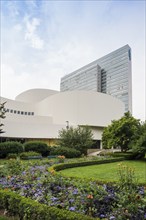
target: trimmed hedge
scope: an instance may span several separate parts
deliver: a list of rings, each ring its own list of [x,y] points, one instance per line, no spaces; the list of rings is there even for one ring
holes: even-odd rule
[[[8,220],[10,219],[4,216],[0,216],[0,220]]]
[[[132,157],[132,152],[115,152],[110,155],[113,157],[123,157],[128,160],[130,160]]]
[[[37,141],[28,141],[30,142],[26,142],[24,145],[24,148],[26,152],[33,151],[40,153],[42,156],[48,156],[50,152],[50,148],[52,147],[50,147],[45,143]]]
[[[0,158],[4,158],[8,156],[8,154],[17,154],[23,152],[23,145],[19,142],[9,141],[11,142],[1,142],[0,145]]]
[[[7,155],[7,159],[17,159],[18,155],[19,154],[11,153]]]
[[[19,155],[20,157],[20,159],[42,159],[42,155],[39,153],[32,151],[28,151],[30,152],[23,152]]]
[[[57,208],[55,207],[48,207],[47,205],[41,204],[34,200],[29,199],[31,198],[26,198],[19,195],[14,192],[12,192],[4,190],[0,190],[0,209],[6,209],[10,215],[17,216],[22,220],[33,220],[31,219],[40,220],[87,220],[97,220],[97,218],[91,218],[91,217],[80,214],[66,210]]]
[[[57,171],[64,170],[64,169],[77,167],[86,166],[100,164],[110,163],[123,161],[126,159],[124,158],[115,158],[115,159],[99,160],[95,161],[97,160],[89,161],[80,162],[68,163],[58,164],[53,166],[53,168],[56,172]],[[52,168],[52,167],[50,168],[51,170]]]
[[[70,148],[66,147],[58,147],[60,146],[51,148],[50,155],[62,155],[66,157],[67,158],[76,158],[81,156],[81,152],[75,149]]]

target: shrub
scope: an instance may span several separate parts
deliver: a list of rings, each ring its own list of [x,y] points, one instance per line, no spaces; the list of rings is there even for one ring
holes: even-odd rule
[[[35,141],[29,141],[31,142],[27,142],[24,144],[24,148],[26,152],[33,151],[37,152],[41,154],[43,155],[41,156],[48,156],[50,152],[50,148],[46,143]]]
[[[112,159],[100,160],[95,161],[97,160],[87,161],[80,162],[66,163],[58,164],[53,166],[53,169],[56,171],[64,170],[64,169],[77,167],[86,166],[100,164],[111,163],[116,162],[120,161],[119,162],[124,160],[124,158],[116,158]]]
[[[118,152],[115,152],[113,155],[113,157],[118,157],[116,158],[121,157],[122,157],[126,159],[127,160],[131,160],[132,158],[132,154],[133,156],[132,152],[125,152],[127,153],[120,152],[122,153]]]
[[[8,220],[10,219],[5,216],[0,216],[0,220]]]
[[[67,129],[63,129],[59,131],[59,136],[58,145],[61,147],[67,147],[73,149],[79,150],[81,153],[82,154],[87,155],[87,149],[89,149],[93,144],[93,136],[92,131],[90,127],[86,126],[80,127],[82,126],[76,126],[78,127],[74,128],[72,126]]]
[[[18,155],[19,154],[11,153],[7,155],[7,159],[17,159]]]
[[[0,143],[0,158],[4,158],[7,157],[8,154],[13,154],[11,153],[17,154],[23,152],[23,147],[21,143],[20,142],[16,142],[12,141],[10,142],[4,142]]]
[[[56,158],[58,158],[59,163],[64,163],[65,159],[65,156],[64,155],[60,155]]]
[[[23,170],[23,165],[21,161],[19,160],[21,159],[13,159],[9,160],[9,161],[5,166],[7,170],[9,175],[11,176],[12,175],[20,175]]]
[[[119,182],[119,186],[122,190],[127,191],[132,191],[136,189],[137,187],[137,180],[136,178],[134,169],[131,168],[124,164],[120,163],[119,166],[118,170]]]
[[[20,154],[20,158],[23,159],[28,159],[32,157],[42,157],[41,154],[33,151],[28,151],[30,152],[24,152]]]
[[[63,155],[67,158],[73,158],[81,156],[81,152],[77,150],[65,147],[53,147],[50,152],[50,155]]]
[[[143,159],[145,157],[146,151],[146,130],[139,138],[134,145],[135,145],[133,148],[133,153],[132,158],[135,159]]]
[[[33,219],[38,220],[83,220],[81,219],[88,220],[93,220],[93,218],[88,216],[84,216],[84,215],[72,212],[54,207],[48,207],[47,205],[41,204],[36,201],[32,200],[28,198],[23,197],[13,192],[8,191],[4,190],[0,190],[0,209],[5,209],[7,210],[9,214],[14,216],[17,215],[22,220],[26,220],[24,219],[31,220]]]

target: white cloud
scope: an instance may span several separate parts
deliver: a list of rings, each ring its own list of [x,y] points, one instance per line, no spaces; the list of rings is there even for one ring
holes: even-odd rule
[[[29,44],[32,48],[39,49],[43,49],[44,43],[44,42],[39,36],[37,33],[37,28],[40,24],[40,19],[36,18],[32,18],[30,21],[28,17],[26,17],[25,16],[24,21],[26,25],[26,28],[25,39]]]
[[[17,23],[14,27],[15,31],[19,32],[20,31],[22,30],[22,25],[18,24]]]
[[[19,15],[19,11],[17,5],[15,1],[7,1],[6,3],[9,11],[9,15],[13,18],[14,18]]]

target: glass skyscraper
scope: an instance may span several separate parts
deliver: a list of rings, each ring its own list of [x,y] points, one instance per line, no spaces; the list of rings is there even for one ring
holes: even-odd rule
[[[61,91],[82,90],[90,90],[105,93],[113,96],[119,99],[125,103],[125,112],[129,110],[131,113],[132,111],[132,83],[131,60],[131,49],[128,44],[108,54],[103,57],[98,59],[87,65],[61,78],[60,89]]]

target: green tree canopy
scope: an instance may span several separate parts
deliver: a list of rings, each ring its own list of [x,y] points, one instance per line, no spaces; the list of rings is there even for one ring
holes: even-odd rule
[[[87,153],[87,149],[91,147],[93,143],[93,135],[91,129],[87,126],[81,127],[79,126],[75,128],[71,127],[67,128],[69,129],[64,129],[60,130],[59,135],[58,145],[62,147],[74,148],[75,149],[80,151],[81,153],[86,155]]]
[[[136,119],[132,116],[130,112],[126,112],[123,117],[122,117],[118,120],[113,120],[111,124],[112,125],[110,125],[104,129],[102,136],[102,140],[103,148],[107,149],[114,148],[121,148],[121,151],[127,151],[129,148],[131,142],[139,136],[141,124],[140,126],[140,120]]]
[[[136,159],[140,159],[145,157],[146,151],[146,122],[144,122],[141,126],[139,137],[131,143],[131,146],[133,150],[133,158]]]
[[[6,102],[2,103],[0,103],[0,134],[5,132],[3,131],[2,126],[5,126],[3,125],[5,124],[1,123],[1,119],[4,119],[6,117],[5,114],[6,113],[5,106],[4,106]]]

